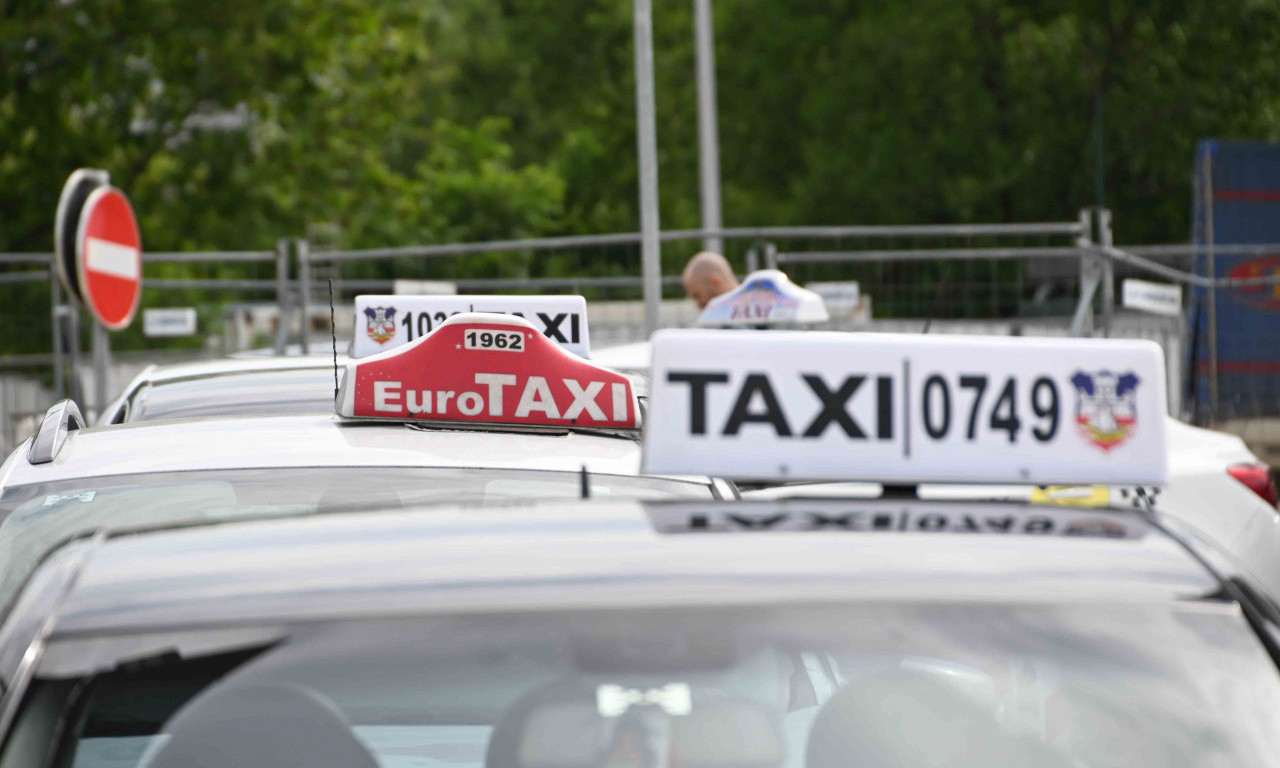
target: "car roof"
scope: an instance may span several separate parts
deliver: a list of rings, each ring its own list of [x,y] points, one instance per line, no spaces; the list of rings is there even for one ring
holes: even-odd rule
[[[575,432],[534,433],[514,431],[424,428],[397,423],[348,421],[329,413],[287,416],[222,417],[127,424],[71,431],[52,463],[34,465],[20,459],[8,462],[9,476],[0,478],[5,486],[137,473],[287,467],[456,467],[578,471],[585,466],[590,473],[632,475],[640,473],[640,445],[632,439]],[[26,457],[25,444],[15,454]]]
[[[844,601],[1002,602],[1099,604],[1166,603],[1217,597],[1220,584],[1183,545],[1134,512],[1049,512],[1024,505],[865,501],[820,505],[725,503],[664,504],[567,502],[316,516],[131,533],[72,544],[62,555],[86,558],[56,622],[55,635],[381,616],[415,613]],[[939,515],[1011,518],[1020,521],[1010,529],[920,531],[918,526],[855,533],[835,525],[787,532],[760,525],[719,527],[715,516],[745,520],[801,519],[819,509],[826,515],[914,514],[918,521]],[[1030,522],[1047,514],[1078,520],[1077,535],[1041,535]]]
[[[316,382],[335,366],[332,356],[265,357],[243,359],[221,358],[169,365],[150,365],[137,374],[101,412],[97,423],[102,426],[112,423],[194,415],[223,415],[233,413],[300,413],[321,410],[332,400],[328,388],[322,389],[313,397],[310,392],[298,392],[296,377],[287,377],[289,373],[317,376]],[[202,383],[206,382],[224,389],[235,380],[245,383],[256,380],[258,389],[272,393],[285,393],[285,397],[273,396],[257,410],[243,408],[244,397],[232,399],[213,391],[203,391]],[[163,387],[168,404],[160,410],[167,412],[163,415],[149,417],[134,412],[133,401],[144,389],[152,391]],[[339,357],[339,365],[345,363],[345,357]]]
[[[648,373],[651,364],[652,346],[649,341],[641,341],[627,344],[602,348],[593,352],[592,360],[596,363],[607,367],[632,373]]]
[[[132,393],[125,422],[231,415],[252,415],[322,413],[333,410],[334,373],[331,367],[298,368],[254,370],[169,380],[141,386]]]
[[[245,373],[267,371],[332,369],[334,364],[331,356],[310,355],[306,356],[280,356],[245,358],[220,358],[180,364],[148,367],[135,378],[135,384],[144,383],[158,384],[181,380]],[[339,357],[339,366],[344,362],[345,354]]]
[[[132,404],[122,420],[128,422],[213,416],[320,413],[332,409],[333,393],[329,386],[334,375],[334,360],[332,356],[311,355],[215,359],[167,366],[151,366],[140,372],[99,417],[97,424],[103,426],[116,423],[123,409]],[[630,372],[628,376],[637,395],[644,398],[648,391],[648,376]],[[344,354],[337,357],[338,366],[345,366],[349,359]]]

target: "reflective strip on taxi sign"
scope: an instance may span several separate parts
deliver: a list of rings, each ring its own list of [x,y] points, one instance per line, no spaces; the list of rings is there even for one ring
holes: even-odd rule
[[[1109,486],[1061,486],[1039,487],[1033,489],[1030,500],[1032,504],[1051,506],[1061,506],[1085,508],[1105,508],[1111,506],[1111,494]]]

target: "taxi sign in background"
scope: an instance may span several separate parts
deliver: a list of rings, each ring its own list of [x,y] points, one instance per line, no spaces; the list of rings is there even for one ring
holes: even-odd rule
[[[462,313],[494,313],[515,315],[525,318],[547,337],[580,357],[589,357],[590,350],[585,299],[581,296],[565,295],[552,296],[404,295],[360,295],[355,299],[355,329],[351,358],[364,358],[414,341],[430,333],[450,317]]]
[[[557,346],[526,320],[514,316],[470,313],[450,317],[429,335],[397,349],[348,364],[336,407],[342,417],[608,429],[636,429],[639,424],[638,407],[630,381],[624,376],[595,365]]]
[[[645,439],[645,472],[703,474],[755,480],[862,480],[910,483],[918,482],[1159,485],[1166,480],[1164,363],[1160,347],[1145,341],[918,336],[812,332],[661,331],[655,335]]]
[[[713,298],[698,318],[697,325],[703,327],[744,327],[774,325],[785,323],[816,323],[830,320],[821,295],[795,285],[785,273],[775,269],[765,269],[750,273],[738,287],[726,294]]]

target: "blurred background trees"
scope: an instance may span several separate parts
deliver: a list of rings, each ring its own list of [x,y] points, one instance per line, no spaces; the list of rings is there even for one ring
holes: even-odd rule
[[[335,223],[346,248],[637,229],[631,3],[622,0],[0,0],[0,251],[49,251],[56,198],[66,175],[77,166],[102,166],[133,197],[151,250],[271,248],[278,237],[304,235],[309,222]],[[1200,136],[1280,139],[1280,0],[717,0],[715,7],[725,217],[727,225],[1063,220],[1101,195],[1116,213],[1121,241],[1179,241],[1189,235],[1192,150]],[[663,226],[696,227],[699,221],[692,9],[689,0],[664,0],[655,6]]]

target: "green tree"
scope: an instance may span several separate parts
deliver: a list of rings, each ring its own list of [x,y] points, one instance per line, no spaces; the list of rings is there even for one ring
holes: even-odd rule
[[[103,167],[134,199],[148,250],[272,248],[277,237],[302,235],[310,221],[336,223],[349,246],[539,235],[560,227],[565,186],[555,171],[536,163],[516,164],[506,120],[484,116],[462,123],[444,111],[455,65],[434,55],[430,33],[445,15],[438,3],[405,1],[371,4],[349,0],[232,0],[213,4],[191,0],[89,0],[74,3],[0,2],[0,211],[0,250],[46,251],[51,248],[53,211],[63,179],[77,166]],[[45,348],[49,340],[14,327],[48,305],[44,289],[31,289],[21,296],[22,312],[9,313],[5,350]]]

